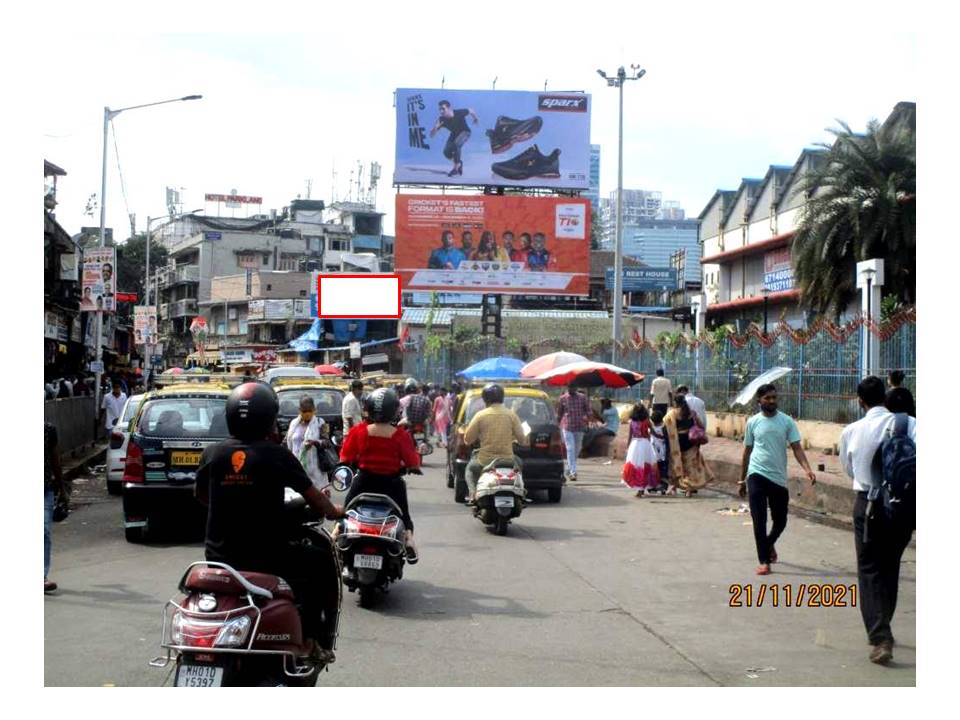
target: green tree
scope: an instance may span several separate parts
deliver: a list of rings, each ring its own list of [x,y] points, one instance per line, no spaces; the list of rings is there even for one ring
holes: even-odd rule
[[[124,243],[117,246],[117,270],[118,282],[117,287],[120,292],[137,292],[138,299],[137,304],[145,304],[146,238],[146,234],[139,234],[128,239]],[[154,240],[151,244],[150,260],[151,274],[158,267],[167,264],[167,250],[159,243]],[[156,304],[156,297],[151,299]]]
[[[869,123],[865,134],[855,134],[846,123],[840,122],[840,128],[829,130],[837,138],[833,145],[820,144],[827,152],[823,160],[800,184],[800,190],[808,194],[809,199],[802,212],[793,243],[793,254],[796,280],[805,306],[818,312],[840,314],[856,296],[855,268],[858,261],[881,257],[885,262],[885,294],[895,296],[905,302],[912,302],[916,292],[916,150],[915,105],[896,109],[898,114],[883,125],[874,120]]]

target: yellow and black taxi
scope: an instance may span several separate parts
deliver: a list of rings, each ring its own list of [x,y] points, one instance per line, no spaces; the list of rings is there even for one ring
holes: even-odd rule
[[[314,402],[316,415],[324,421],[330,437],[342,434],[342,406],[345,395],[348,390],[349,381],[335,381],[319,378],[283,378],[277,380],[273,386],[279,400],[279,409],[277,421],[279,431],[282,437],[285,436],[290,423],[299,413],[299,403],[304,396],[312,398]]]
[[[515,412],[529,430],[527,447],[515,447],[515,454],[521,461],[524,484],[528,490],[546,490],[549,501],[555,503],[560,502],[565,481],[561,435],[551,399],[544,390],[526,385],[515,385],[504,382],[505,397],[504,405]],[[473,448],[464,442],[464,432],[475,415],[485,407],[481,394],[481,386],[467,388],[460,396],[454,411],[447,456],[448,474],[448,486],[453,488],[456,502],[464,502],[467,492],[465,473]]]
[[[204,448],[228,438],[225,408],[231,389],[227,384],[199,384],[189,383],[170,386],[146,394],[130,426],[130,435],[122,481],[122,499],[125,534],[128,542],[142,542],[150,532],[151,524],[161,517],[173,519],[179,527],[202,527],[206,511],[193,495],[196,474]]]

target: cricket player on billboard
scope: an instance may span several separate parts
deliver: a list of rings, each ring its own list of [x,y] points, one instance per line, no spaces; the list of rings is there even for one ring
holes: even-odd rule
[[[396,267],[406,290],[536,295],[587,295],[589,291],[589,199],[513,196],[445,196],[397,195]]]
[[[589,96],[585,94],[536,92],[399,89],[396,97],[397,119],[395,183],[489,185],[581,189],[589,188],[590,134]]]

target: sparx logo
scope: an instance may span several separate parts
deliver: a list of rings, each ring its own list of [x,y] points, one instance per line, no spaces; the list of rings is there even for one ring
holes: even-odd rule
[[[235,473],[239,473],[244,466],[246,458],[246,452],[239,450],[232,453],[231,458],[231,463]]]
[[[575,112],[587,112],[587,96],[539,95],[539,106],[540,110],[545,111]]]

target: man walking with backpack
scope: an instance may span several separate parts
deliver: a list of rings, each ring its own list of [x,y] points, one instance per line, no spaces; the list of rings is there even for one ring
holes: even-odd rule
[[[893,414],[884,407],[885,389],[883,381],[874,375],[861,380],[857,390],[860,405],[867,412],[863,418],[847,426],[840,437],[839,454],[844,470],[852,479],[856,496],[853,513],[861,612],[871,648],[869,660],[880,665],[891,661],[894,641],[890,626],[896,608],[901,558],[915,530],[915,449],[916,421],[905,414]]]

